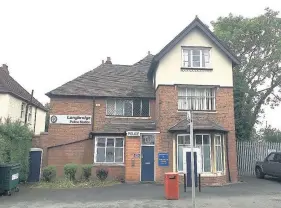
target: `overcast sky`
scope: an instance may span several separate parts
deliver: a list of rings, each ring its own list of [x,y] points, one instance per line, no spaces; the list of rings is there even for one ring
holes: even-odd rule
[[[281,0],[258,1],[254,0],[237,0],[233,1],[211,0],[192,1],[188,0],[100,0],[54,0],[42,1],[36,0],[32,1],[28,0],[0,0],[0,64],[6,63],[9,67],[10,73],[19,83],[29,91],[35,89],[34,96],[43,103],[50,101],[44,94],[59,86],[96,67],[109,55],[115,64],[131,64],[143,58],[149,50],[153,54],[157,53],[198,15],[203,22],[210,25],[210,22],[220,16],[225,16],[232,13],[251,17],[262,13],[267,6],[275,10],[281,10]],[[281,121],[277,115],[281,115],[281,107],[266,111],[266,120],[275,127],[281,128]]]

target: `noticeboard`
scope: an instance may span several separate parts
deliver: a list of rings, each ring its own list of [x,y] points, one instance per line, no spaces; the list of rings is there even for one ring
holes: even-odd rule
[[[158,153],[158,166],[162,166],[162,167],[164,166],[165,167],[169,166],[169,153]]]

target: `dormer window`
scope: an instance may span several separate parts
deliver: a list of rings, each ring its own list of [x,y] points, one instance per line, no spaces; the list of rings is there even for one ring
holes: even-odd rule
[[[198,47],[183,47],[182,50],[182,67],[185,68],[210,68],[210,48]]]

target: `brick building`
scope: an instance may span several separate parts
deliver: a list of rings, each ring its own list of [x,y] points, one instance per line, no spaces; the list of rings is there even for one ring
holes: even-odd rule
[[[117,65],[112,63],[110,59],[96,68],[46,94],[51,98],[51,114],[49,132],[36,140],[34,145],[44,148],[44,156],[43,165],[56,165],[60,176],[63,172],[63,167],[66,163],[93,164],[93,171],[97,167],[108,167],[110,177],[122,177],[128,182],[151,181],[162,181],[165,172],[176,171],[182,173],[188,171],[190,162],[187,156],[190,151],[190,138],[186,112],[192,109],[194,125],[194,145],[197,156],[197,169],[202,175],[203,184],[211,185],[237,181],[236,146],[233,95],[233,67],[239,63],[237,59],[197,17],[155,56],[149,53],[145,58],[132,65]]]

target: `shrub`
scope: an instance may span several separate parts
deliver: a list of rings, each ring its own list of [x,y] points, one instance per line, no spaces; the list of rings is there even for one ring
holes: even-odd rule
[[[20,163],[20,181],[26,181],[28,176],[29,170],[29,157],[30,149],[32,146],[32,133],[26,124],[24,125],[19,121],[14,122],[9,118],[5,119],[0,119],[0,163]]]
[[[78,168],[77,164],[66,164],[64,167],[64,173],[66,177],[73,181],[74,179],[75,181],[75,177],[77,170],[77,166]]]
[[[89,180],[89,177],[90,179],[92,172],[91,174],[92,168],[92,164],[84,164],[86,165],[82,165],[82,177],[83,175],[84,179]]]
[[[108,176],[108,170],[100,168],[96,170],[96,176],[102,181],[104,181]]]
[[[56,177],[56,167],[54,166],[48,166],[44,168],[43,171],[43,180],[47,182],[49,182],[53,181]]]

